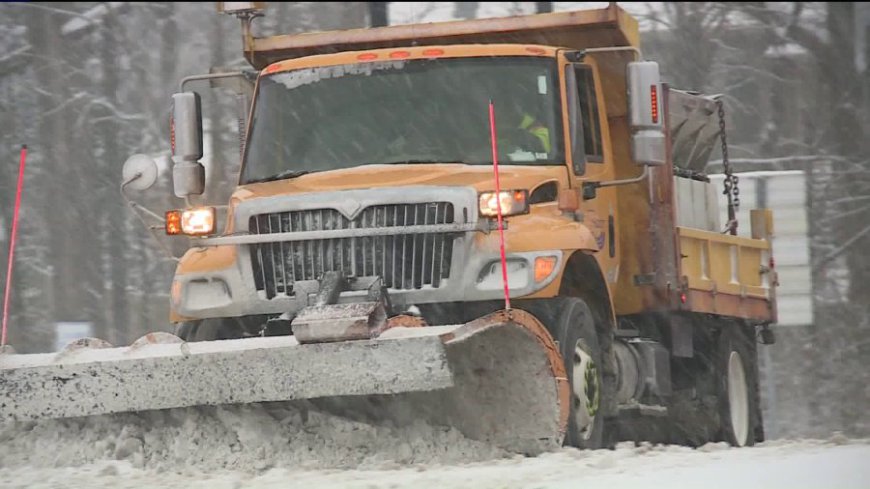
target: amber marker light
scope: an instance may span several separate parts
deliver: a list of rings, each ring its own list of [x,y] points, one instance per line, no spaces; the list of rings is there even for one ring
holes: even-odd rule
[[[170,291],[171,293],[171,297],[172,303],[176,305],[180,304],[181,296],[181,282],[174,280],[171,285]]]
[[[181,211],[177,210],[166,211],[165,218],[165,233],[168,235],[178,235],[182,233],[181,218]]]
[[[556,265],[557,259],[555,256],[544,256],[542,257],[536,257],[534,265],[534,274],[536,282],[542,282],[550,276],[554,270]]]

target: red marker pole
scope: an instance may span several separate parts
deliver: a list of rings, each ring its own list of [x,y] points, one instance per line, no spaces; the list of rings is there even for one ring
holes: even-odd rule
[[[505,245],[503,227],[503,219],[501,206],[499,173],[498,168],[497,145],[494,106],[493,101],[489,100],[489,109],[491,140],[494,175],[497,207],[497,217],[500,245],[500,255],[502,270],[505,301],[505,310],[511,310],[509,294],[508,278],[506,262]]]
[[[17,236],[18,222],[23,185],[27,150],[27,146],[23,144],[20,154],[19,175],[18,175],[16,196],[13,213],[13,218],[8,259],[6,281],[3,306],[2,331],[2,336],[0,336],[0,346],[5,346],[7,341],[7,330],[12,278],[15,246]]]

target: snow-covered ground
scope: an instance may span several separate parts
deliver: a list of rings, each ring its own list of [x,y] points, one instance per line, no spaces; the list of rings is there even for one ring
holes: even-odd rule
[[[581,451],[570,449],[533,458],[516,457],[466,464],[434,465],[424,464],[402,465],[386,462],[372,469],[310,470],[303,468],[281,468],[222,471],[202,473],[193,468],[164,471],[135,469],[129,461],[103,461],[74,468],[35,469],[27,467],[0,470],[0,487],[43,488],[77,487],[86,488],[157,488],[274,489],[290,487],[323,488],[475,488],[569,488],[580,487],[664,489],[690,488],[789,489],[814,488],[858,489],[870,487],[870,441],[787,441],[767,442],[755,448],[733,449],[720,444],[708,445],[697,450],[682,447],[621,445],[614,451]]]
[[[306,404],[275,403],[266,405],[184,409],[70,420],[0,424],[0,487],[41,488],[280,488],[287,487],[340,488],[494,488],[640,487],[645,489],[689,487],[696,488],[870,488],[870,440],[850,440],[838,434],[827,440],[770,441],[753,448],[733,449],[724,444],[709,444],[698,449],[674,446],[622,443],[614,450],[586,451],[566,449],[532,458],[513,456],[462,436],[457,431],[419,423],[410,426],[372,425],[321,412]]]

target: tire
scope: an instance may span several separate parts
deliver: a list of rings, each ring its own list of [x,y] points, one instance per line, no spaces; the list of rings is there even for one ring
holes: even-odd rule
[[[548,322],[548,328],[559,346],[571,387],[571,398],[569,420],[565,441],[566,445],[587,449],[605,448],[607,441],[605,437],[604,415],[600,408],[602,404],[602,357],[592,312],[582,299],[565,297],[556,301],[555,317]]]
[[[242,329],[232,318],[212,318],[181,323],[177,329],[177,336],[183,340],[188,342],[209,341],[240,338],[244,336]]]
[[[720,439],[736,447],[751,446],[758,440],[761,424],[761,418],[758,383],[757,357],[755,339],[750,329],[741,327],[735,324],[727,324],[722,329],[718,340],[715,371],[716,375],[720,425]]]
[[[195,327],[201,321],[187,321],[185,322],[179,323],[176,327],[175,335],[184,341],[191,341],[192,331]]]

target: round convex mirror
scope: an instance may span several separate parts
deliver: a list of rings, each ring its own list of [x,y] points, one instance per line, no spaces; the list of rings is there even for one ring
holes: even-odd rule
[[[128,187],[132,189],[141,191],[150,188],[156,182],[158,174],[158,169],[154,160],[149,156],[142,154],[135,154],[128,158],[123,166],[122,173],[123,183]]]

